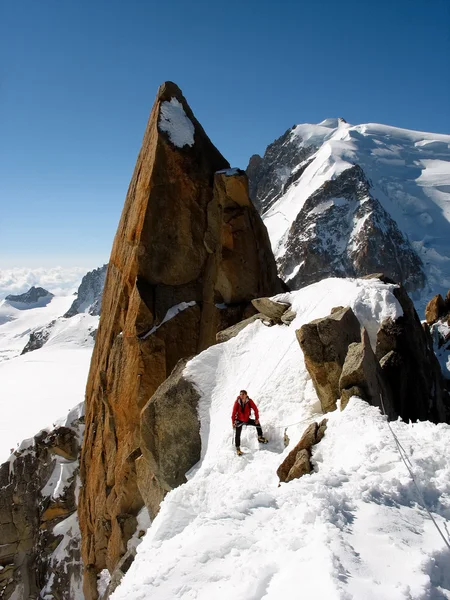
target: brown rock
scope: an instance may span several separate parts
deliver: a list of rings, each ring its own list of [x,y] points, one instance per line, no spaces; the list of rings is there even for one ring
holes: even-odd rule
[[[360,398],[364,398],[364,391],[360,388],[356,386],[351,387],[346,389],[341,390],[341,398],[340,405],[341,411],[345,409],[351,397],[356,396]]]
[[[310,460],[310,454],[307,450],[303,449],[298,452],[296,456],[295,461],[288,474],[285,480],[286,484],[287,483],[292,480],[300,477],[311,472],[312,468]]]
[[[392,393],[384,381],[380,367],[371,346],[367,332],[362,329],[362,342],[350,344],[344,364],[339,382],[340,390],[341,395],[344,390],[350,390],[350,395],[347,399],[354,394],[352,388],[358,388],[362,398],[372,405],[378,407],[386,413],[390,419],[394,419],[398,416],[395,411],[393,403]],[[346,395],[344,394],[344,402]]]
[[[227,341],[232,338],[236,336],[246,327],[257,320],[265,319],[263,314],[259,313],[249,318],[242,321],[222,331],[219,331],[216,335],[216,342],[221,343]]]
[[[318,430],[316,436],[316,444],[320,442],[323,438],[325,434],[326,429],[328,420],[327,419],[323,419],[319,424]]]
[[[431,325],[435,323],[439,320],[446,314],[447,310],[446,301],[442,298],[441,294],[436,294],[428,303],[425,310],[425,315],[427,324]]]
[[[323,419],[320,424],[312,423],[307,427],[298,443],[291,451],[277,470],[277,474],[281,482],[288,482],[305,474],[310,473],[312,469],[310,461],[312,446],[320,442],[324,436],[327,425],[327,419]]]
[[[304,325],[296,332],[297,338],[304,354],[306,368],[311,376],[313,383],[321,404],[323,412],[335,411],[336,401],[340,397],[339,380],[349,344],[360,341],[361,337],[359,322],[351,309],[347,307],[341,309],[326,317],[315,320],[308,324]]]
[[[290,304],[286,303],[281,303],[273,300],[269,298],[258,298],[251,301],[256,310],[257,310],[268,318],[273,320],[279,323],[282,317],[290,307]]]
[[[178,87],[169,82],[160,87],[147,127],[113,246],[103,294],[102,311],[86,392],[86,429],[80,471],[83,484],[80,494],[79,507],[83,559],[86,566],[85,600],[96,598],[94,582],[97,573],[107,566],[111,573],[126,550],[127,532],[120,520],[120,515],[136,515],[144,503],[137,484],[135,459],[140,445],[140,412],[180,359],[196,353],[213,344],[222,320],[222,303],[240,305],[238,322],[251,298],[279,293],[281,289],[266,229],[249,199],[246,175],[238,170],[216,173],[229,167],[228,163],[213,145],[196,119]],[[166,127],[162,127],[161,112],[170,102],[180,104],[193,127],[193,139],[181,147],[175,145]],[[140,460],[139,472],[163,485],[165,473],[157,459],[152,465],[160,470],[152,474]],[[182,303],[183,310],[165,322],[171,309]],[[150,407],[146,413],[145,427],[151,432]],[[144,446],[142,451],[145,461],[151,456]]]
[[[182,359],[168,378],[158,389],[144,408],[141,415],[141,444],[142,456],[160,489],[166,492],[186,482],[185,473],[199,461],[201,448],[200,427],[197,410],[199,396],[192,384],[183,377],[183,371],[187,361]],[[153,499],[147,505],[151,518],[155,517],[159,507]],[[158,486],[154,486],[157,491]]]

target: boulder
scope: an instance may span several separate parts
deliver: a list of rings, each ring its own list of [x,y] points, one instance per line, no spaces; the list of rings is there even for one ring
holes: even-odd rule
[[[436,294],[428,303],[426,307],[425,312],[426,321],[428,325],[432,325],[442,318],[447,312],[447,308],[446,301],[442,298],[441,294]]]
[[[390,318],[383,321],[377,334],[376,355],[380,363],[386,384],[391,388],[395,411],[403,420],[429,420],[436,423],[441,422],[447,422],[448,416],[444,402],[444,386],[439,363],[434,353],[431,336],[427,327],[423,327],[411,301],[405,289],[401,285],[393,291],[403,310],[403,315],[394,321]]]
[[[307,449],[302,449],[296,454],[295,461],[288,474],[285,480],[285,484],[292,480],[300,477],[311,472],[312,468],[310,460],[310,454]]]
[[[187,481],[185,475],[199,460],[201,450],[200,425],[197,411],[199,395],[191,383],[182,376],[187,360],[181,360],[167,379],[158,389],[143,409],[141,415],[141,449],[144,460],[157,483],[155,489],[160,489],[165,493]],[[158,498],[146,503],[151,519],[155,517],[159,509]],[[148,495],[147,480],[141,483],[138,478],[138,484],[141,488],[144,482],[147,490],[144,494]]]
[[[296,314],[295,312],[291,310],[287,310],[281,317],[282,324],[283,323],[287,325],[291,325],[289,324],[296,318]]]
[[[361,338],[359,322],[350,307],[336,309],[330,316],[315,320],[305,325],[295,332],[303,352],[306,367],[311,377],[322,407],[323,413],[335,410],[337,400],[340,396],[339,381],[349,345],[354,342],[359,342]]]
[[[252,316],[222,331],[219,331],[216,335],[216,342],[221,343],[227,341],[232,338],[236,336],[246,327],[257,320],[261,320],[265,318],[263,314],[259,313]]]
[[[86,431],[82,450],[80,473],[82,481],[79,508],[83,560],[86,568],[84,591],[86,600],[96,599],[96,575],[106,567],[112,573],[126,550],[128,530],[121,520],[121,514],[135,516],[144,504],[138,483],[138,473],[156,486],[174,485],[182,479],[183,461],[178,466],[180,476],[170,479],[163,458],[144,464],[154,455],[143,446],[141,460],[141,411],[181,358],[195,354],[215,343],[217,330],[223,329],[224,313],[228,313],[227,327],[239,322],[252,298],[274,295],[282,291],[265,226],[249,199],[247,178],[242,171],[229,169],[229,164],[211,142],[176,85],[168,81],[160,87],[148,123],[111,252],[102,299],[101,315],[86,390]],[[143,431],[153,431],[150,419],[156,405],[144,412]],[[153,497],[162,497],[167,489],[155,487]]]
[[[280,323],[283,315],[288,311],[291,305],[287,303],[283,303],[275,301],[269,298],[258,298],[251,301],[256,310],[277,323]]]
[[[323,419],[319,424],[315,422],[309,425],[304,432],[299,442],[289,453],[277,470],[277,474],[281,482],[287,482],[299,477],[312,471],[312,469],[310,461],[312,446],[320,442],[324,436],[327,424],[327,419]]]
[[[371,347],[367,332],[363,327],[361,342],[350,344],[339,381],[339,385],[341,396],[341,409],[344,408],[349,398],[353,395],[358,395],[372,405],[378,407],[387,414],[389,419],[394,419],[398,416],[394,408],[394,403],[390,389],[386,384],[383,378],[381,368]],[[346,390],[348,391],[342,395]]]

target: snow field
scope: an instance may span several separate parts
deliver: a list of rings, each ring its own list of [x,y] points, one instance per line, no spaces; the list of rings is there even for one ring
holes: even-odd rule
[[[383,416],[363,401],[353,398],[345,410],[329,414],[326,436],[313,452],[314,474],[280,486],[275,471],[310,422],[321,419],[320,406],[305,369],[295,332],[302,324],[328,314],[333,306],[349,304],[372,335],[384,316],[402,314],[390,287],[376,280],[349,280],[329,279],[277,298],[290,301],[298,316],[290,326],[267,327],[256,321],[228,342],[211,347],[187,363],[184,375],[194,383],[201,395],[199,414],[201,425],[202,453],[200,462],[187,474],[188,482],[169,493],[137,551],[137,557],[112,599],[116,600],[171,599],[222,600],[274,600],[305,597],[309,593],[328,600],[357,598],[394,600],[436,598],[450,598],[450,563],[447,549],[424,509],[419,506],[415,489]],[[416,477],[423,494],[444,532],[450,515],[450,462],[446,456],[450,438],[450,426],[425,423],[406,424],[399,421],[392,425],[412,460]],[[253,427],[242,431],[243,457],[236,457],[232,436],[230,411],[240,388],[246,388],[259,407],[262,426],[270,442],[259,447]],[[284,426],[288,424],[289,448],[283,448]]]
[[[159,122],[159,129],[167,133],[172,143],[176,146],[181,148],[186,145],[191,146],[194,144],[194,137],[195,129],[193,124],[187,116],[181,103],[174,97],[169,101],[161,102]]]
[[[0,377],[2,384],[0,399],[0,409],[2,417],[0,421],[0,463],[4,462],[21,441],[33,436],[40,430],[52,425],[56,418],[63,415],[84,400],[86,381],[95,340],[88,334],[97,328],[99,317],[83,313],[67,319],[59,317],[69,309],[73,300],[72,296],[54,297],[46,307],[24,310],[19,310],[2,305],[3,311],[14,318],[0,326],[0,344],[1,348],[0,361]],[[50,329],[50,336],[45,345],[38,350],[19,355],[28,341],[30,332],[49,323],[54,320],[54,324]]]

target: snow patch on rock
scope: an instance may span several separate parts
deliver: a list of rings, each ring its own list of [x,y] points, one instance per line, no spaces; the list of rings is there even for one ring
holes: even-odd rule
[[[159,125],[160,130],[167,133],[172,143],[180,149],[186,145],[193,146],[195,129],[193,124],[187,116],[181,103],[174,97],[169,101],[165,101],[161,103]]]

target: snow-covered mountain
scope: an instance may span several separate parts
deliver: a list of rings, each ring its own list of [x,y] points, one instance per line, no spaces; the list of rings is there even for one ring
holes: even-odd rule
[[[6,296],[5,301],[15,308],[23,310],[45,306],[51,301],[53,294],[41,287],[32,286],[27,292],[19,295],[10,295]]]
[[[426,133],[375,124],[350,125],[342,119],[328,119],[317,125],[305,124],[295,126],[267,148],[264,157],[253,156],[248,167],[251,195],[262,213],[268,230],[281,275],[293,289],[331,275],[344,276],[359,276],[381,270],[393,279],[402,282],[410,290],[425,290],[428,297],[437,291],[445,294],[450,285],[450,135]]]
[[[107,264],[101,267],[87,273],[83,278],[77,292],[77,296],[69,309],[64,316],[68,318],[81,313],[87,313],[94,316],[100,316],[103,291],[106,276]]]

